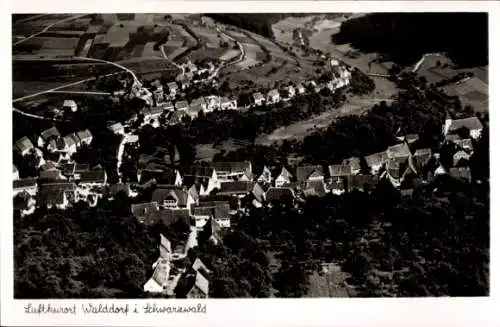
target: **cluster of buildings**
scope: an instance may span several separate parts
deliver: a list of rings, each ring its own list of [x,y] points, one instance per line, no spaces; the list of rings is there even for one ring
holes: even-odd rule
[[[153,272],[151,278],[144,284],[143,288],[145,292],[150,293],[162,294],[167,297],[186,298],[192,299],[195,298],[209,298],[209,280],[211,272],[202,261],[198,258],[192,263],[188,261],[185,255],[186,250],[182,250],[182,245],[172,249],[172,243],[162,234],[160,234],[159,257],[152,265]],[[189,244],[184,247],[189,248]]]
[[[314,80],[307,81],[305,84],[301,83],[294,85],[288,85],[279,89],[271,89],[265,94],[258,92],[252,94],[253,105],[256,106],[270,105],[278,103],[281,101],[287,101],[298,95],[304,94],[307,90],[316,93],[326,88],[333,92],[350,84],[351,73],[347,67],[341,65],[336,61],[332,63],[332,68],[331,79],[325,83],[320,83]]]

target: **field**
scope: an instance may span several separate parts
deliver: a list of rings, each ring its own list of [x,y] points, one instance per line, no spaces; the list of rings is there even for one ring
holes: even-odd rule
[[[213,144],[200,144],[196,145],[196,153],[195,160],[202,161],[211,162],[215,154],[219,153],[222,149],[226,152],[234,151],[244,146],[237,140],[229,139],[214,147]]]

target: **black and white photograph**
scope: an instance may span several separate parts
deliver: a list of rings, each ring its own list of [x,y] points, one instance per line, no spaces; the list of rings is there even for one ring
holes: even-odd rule
[[[285,12],[237,13],[120,13],[119,5],[114,13],[46,13],[12,14],[12,59],[13,279],[14,299],[220,299],[484,297],[490,296],[490,189],[488,12]]]

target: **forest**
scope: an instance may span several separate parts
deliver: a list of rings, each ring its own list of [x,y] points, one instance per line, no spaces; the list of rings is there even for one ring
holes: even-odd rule
[[[417,62],[424,53],[445,52],[458,65],[462,67],[482,66],[488,64],[488,14],[471,12],[457,13],[442,12],[444,13],[375,13],[343,22],[339,33],[332,35],[332,41],[337,44],[349,43],[355,48],[365,52],[375,52],[387,56],[389,60],[402,66],[406,66]]]

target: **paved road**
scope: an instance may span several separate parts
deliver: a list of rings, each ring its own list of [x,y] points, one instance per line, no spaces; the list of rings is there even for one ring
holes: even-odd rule
[[[82,14],[78,15],[74,15],[70,17],[57,21],[51,24],[46,27],[41,31],[30,35],[25,38],[18,41],[13,44],[13,46],[15,46],[24,42],[30,39],[48,31],[49,29],[58,24],[69,21],[77,19],[87,15],[89,14]]]
[[[14,107],[13,106],[13,111],[14,111],[20,114],[28,117],[42,120],[57,121],[61,121],[61,120],[53,118],[49,118],[33,114],[27,113],[24,112]]]
[[[62,90],[64,91],[52,91],[48,93],[52,93],[69,94],[81,94],[98,95],[112,95],[112,93],[107,92],[103,92],[85,91],[68,91]]]

